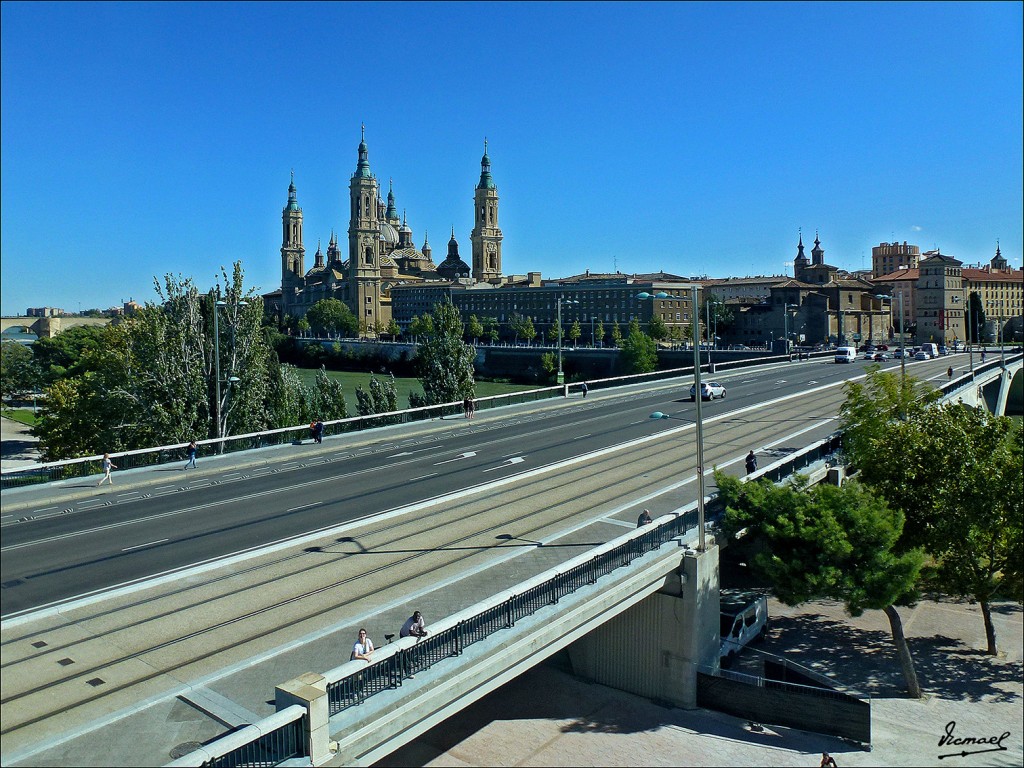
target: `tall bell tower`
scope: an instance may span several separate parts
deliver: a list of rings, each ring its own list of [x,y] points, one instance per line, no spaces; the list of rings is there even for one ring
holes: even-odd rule
[[[471,234],[472,258],[472,277],[479,282],[499,281],[501,277],[501,254],[502,234],[498,224],[498,204],[499,200],[496,186],[491,175],[490,162],[487,152],[487,142],[485,138],[484,154],[481,161],[481,177],[474,194],[474,228]]]
[[[281,250],[282,264],[282,298],[283,308],[286,313],[290,304],[295,303],[295,291],[301,286],[304,274],[304,249],[302,237],[303,213],[297,202],[296,189],[294,182],[294,172],[292,172],[288,193],[288,200],[282,214],[283,237]]]
[[[363,127],[358,152],[357,168],[350,181],[350,224],[349,228],[348,297],[351,309],[360,323],[360,328],[373,333],[377,326],[385,323],[389,318],[381,317],[380,226],[378,206],[379,184],[370,171],[367,146],[365,142],[365,128]]]

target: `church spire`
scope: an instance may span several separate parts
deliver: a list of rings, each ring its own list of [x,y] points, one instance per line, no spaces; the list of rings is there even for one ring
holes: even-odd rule
[[[485,136],[484,145],[484,153],[481,160],[481,174],[477,189],[497,189],[491,175],[491,169],[490,162],[487,150],[487,140]]]
[[[393,192],[393,179],[389,179],[389,192],[387,198],[387,206],[384,219],[390,223],[398,221],[397,209],[395,203],[395,198]]]
[[[371,176],[368,158],[368,148],[365,141],[365,125],[361,125],[361,140],[358,149],[358,160],[356,172],[355,176],[366,178]]]

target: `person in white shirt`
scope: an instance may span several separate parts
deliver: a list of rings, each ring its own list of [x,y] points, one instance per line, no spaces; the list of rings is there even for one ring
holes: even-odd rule
[[[426,636],[427,632],[425,628],[425,622],[420,611],[415,611],[406,621],[400,630],[400,637],[422,637]]]
[[[365,629],[361,628],[358,632],[358,638],[353,648],[350,660],[362,659],[369,663],[371,661],[370,654],[375,650],[372,642],[369,638]]]

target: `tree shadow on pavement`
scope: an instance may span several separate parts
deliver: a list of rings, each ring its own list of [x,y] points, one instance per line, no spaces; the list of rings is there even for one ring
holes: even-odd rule
[[[906,698],[906,686],[891,635],[884,631],[860,629],[822,615],[809,613],[788,617],[772,617],[770,637],[762,648],[813,669],[874,698]],[[939,634],[908,638],[919,681],[926,694],[942,698],[975,702],[1011,702],[1018,699],[1017,693],[1003,689],[1002,684],[1019,681],[1024,673],[1024,666],[1020,661],[1010,662],[989,656],[958,639]]]

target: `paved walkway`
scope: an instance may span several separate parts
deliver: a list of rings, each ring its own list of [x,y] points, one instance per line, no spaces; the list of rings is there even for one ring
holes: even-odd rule
[[[36,449],[39,439],[31,435],[29,427],[21,423],[5,417],[0,417],[0,469],[6,471],[35,464],[39,461],[39,455]]]
[[[819,601],[794,610],[771,600],[772,630],[763,648],[821,671],[872,696],[872,751],[837,739],[787,728],[766,726],[763,733],[752,732],[747,721],[707,710],[686,711],[661,707],[641,698],[598,685],[586,684],[550,664],[533,669],[378,764],[382,766],[546,766],[563,765],[586,766],[818,766],[823,750],[833,755],[839,766],[1020,766],[1024,762],[1022,692],[1022,609],[1015,603],[1000,604],[995,612],[997,635],[1003,651],[997,659],[983,655],[984,631],[978,606],[956,601],[925,601],[901,612],[926,697],[918,702],[906,698],[885,615],[873,610],[856,619],[846,616],[840,604]],[[957,737],[991,738],[1010,733],[1002,742],[1007,751],[940,758],[966,748],[939,748],[938,741],[951,721]]]

